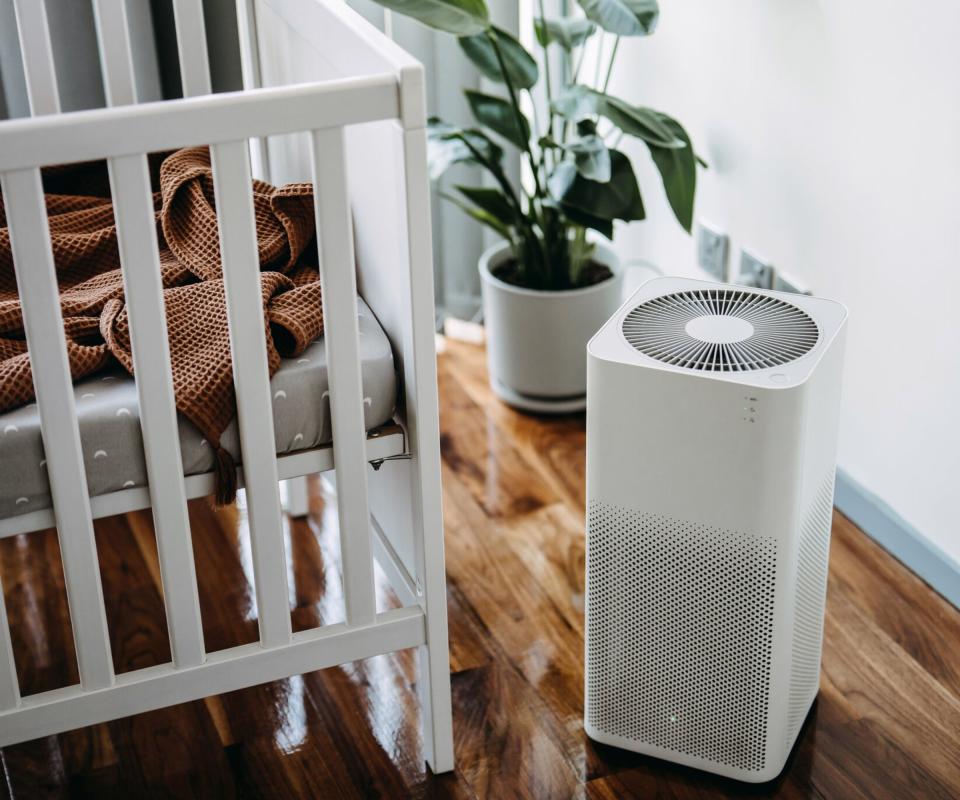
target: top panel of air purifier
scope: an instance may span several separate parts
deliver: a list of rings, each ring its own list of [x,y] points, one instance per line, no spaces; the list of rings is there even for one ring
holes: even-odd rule
[[[690,279],[666,277],[647,281],[628,299],[588,343],[590,356],[605,360],[698,375],[719,380],[769,388],[787,388],[804,383],[846,321],[846,307],[836,302],[818,298]]]

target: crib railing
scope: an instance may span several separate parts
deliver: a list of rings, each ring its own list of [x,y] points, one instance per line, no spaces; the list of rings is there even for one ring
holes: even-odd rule
[[[398,80],[393,74],[210,96],[199,1],[175,0],[181,67],[187,94],[206,95],[134,106],[133,71],[123,0],[95,1],[106,95],[116,107],[61,115],[43,4],[25,0],[16,4],[33,118],[0,123],[0,177],[32,367],[81,685],[21,698],[19,693],[10,635],[0,591],[0,745],[383,652],[425,644],[423,610],[417,606],[376,613],[356,306],[357,295],[344,147],[344,125],[401,118]],[[92,520],[40,172],[42,166],[98,159],[108,162],[132,341],[142,431],[173,663],[114,676]],[[147,154],[202,143],[211,150],[259,621],[259,642],[207,655],[204,645],[178,434]],[[266,350],[263,331],[248,142],[261,136],[309,132],[321,274],[345,597],[345,623],[292,634]]]

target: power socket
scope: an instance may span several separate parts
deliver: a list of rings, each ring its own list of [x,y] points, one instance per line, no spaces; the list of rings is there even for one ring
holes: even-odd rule
[[[744,249],[741,253],[738,278],[737,282],[742,285],[755,288],[768,289],[773,288],[775,271],[772,264]]]
[[[724,233],[701,221],[697,225],[697,264],[706,272],[718,281],[725,282],[728,278],[728,265],[729,237]]]

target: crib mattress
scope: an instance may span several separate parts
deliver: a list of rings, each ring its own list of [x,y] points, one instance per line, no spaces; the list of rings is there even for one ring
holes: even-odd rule
[[[95,496],[147,484],[135,381],[120,368],[82,380],[74,385],[80,436],[90,496]],[[312,343],[299,359],[284,359],[271,381],[273,400],[273,423],[278,455],[316,447],[331,442],[330,410],[325,346],[322,338]],[[32,404],[0,415],[0,519],[51,507],[51,500],[37,406]],[[365,423],[368,431],[389,421],[395,410],[397,380],[390,342],[371,311],[362,300],[358,300],[359,346],[363,387]],[[191,422],[178,415],[180,447],[185,476],[212,472],[215,462],[212,449]],[[224,432],[221,442],[239,462],[240,450],[236,419]]]

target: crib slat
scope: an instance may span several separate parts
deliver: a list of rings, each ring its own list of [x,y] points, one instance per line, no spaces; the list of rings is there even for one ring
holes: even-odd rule
[[[132,344],[144,447],[173,664],[180,667],[202,664],[205,652],[176,417],[149,173],[145,156],[128,156],[109,160],[111,191],[114,201],[126,299],[130,315]],[[125,105],[137,102],[125,0],[95,0],[94,6],[104,82],[108,105]]]
[[[261,71],[256,26],[255,0],[237,0],[236,4],[243,85],[244,89],[255,89],[261,87]],[[250,150],[253,175],[258,179],[269,181],[269,159],[267,141],[265,137],[250,139]]]
[[[33,116],[58,113],[60,109],[58,89],[45,4],[36,0],[14,0],[20,48],[31,112]]]
[[[290,640],[291,628],[279,493],[273,420],[259,278],[259,268],[247,141],[238,141],[213,145],[211,151],[234,375],[255,576],[261,643],[265,648],[283,645]]]
[[[132,104],[136,102],[136,94],[132,54],[125,0],[93,0],[102,75],[107,104],[111,106]]]
[[[317,235],[319,243],[326,353],[329,373],[331,414],[347,624],[352,625],[371,624],[376,617],[371,532],[368,498],[365,423],[360,365],[352,227],[349,207],[343,128],[312,131],[312,160]]]
[[[8,710],[16,707],[20,700],[18,683],[9,628],[2,587],[0,587],[0,711]]]
[[[202,0],[173,0],[174,11],[183,97],[211,94],[211,81],[209,68]]]
[[[180,449],[161,281],[160,266],[147,160],[145,156],[128,156],[109,160],[111,190],[117,222],[126,301],[130,318],[133,355],[144,448],[173,662],[177,666],[193,666],[204,662],[205,651]]]
[[[58,531],[65,583],[82,687],[89,690],[109,686],[113,681],[113,670],[87,485],[77,421],[71,377],[67,359],[57,283],[39,169],[6,172],[1,179],[16,274],[41,423],[41,431]]]

